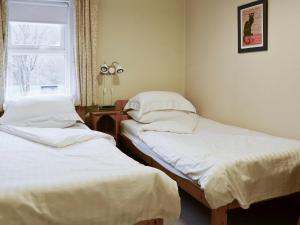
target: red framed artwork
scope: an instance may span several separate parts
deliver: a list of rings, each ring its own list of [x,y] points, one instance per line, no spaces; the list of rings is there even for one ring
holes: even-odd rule
[[[268,4],[267,0],[260,0],[244,5],[238,7],[238,52],[240,53],[260,51],[264,51],[268,50],[268,8],[267,4]]]

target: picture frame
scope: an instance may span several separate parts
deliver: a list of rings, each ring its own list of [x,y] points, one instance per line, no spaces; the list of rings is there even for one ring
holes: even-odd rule
[[[268,0],[257,0],[259,1],[252,2],[238,7],[238,53],[254,52],[261,51],[268,51]]]

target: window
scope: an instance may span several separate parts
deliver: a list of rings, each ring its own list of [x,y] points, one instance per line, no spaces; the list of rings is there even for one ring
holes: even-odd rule
[[[73,40],[72,29],[71,10],[70,1],[47,1],[43,0],[35,1],[22,0],[15,1],[11,0],[9,3],[9,22],[8,45],[7,91],[6,94],[7,99],[30,95],[55,94],[63,94],[70,95],[72,79],[71,74],[74,74]]]

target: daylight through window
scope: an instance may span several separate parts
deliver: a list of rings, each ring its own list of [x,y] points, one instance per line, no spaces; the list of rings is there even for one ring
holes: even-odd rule
[[[30,95],[53,94],[70,94],[72,54],[71,48],[72,44],[72,39],[70,33],[71,27],[69,7],[69,3],[52,2],[47,4],[43,1],[26,2],[24,1],[11,1],[9,5],[11,14],[9,18],[8,49],[7,87],[6,97],[9,99]],[[30,13],[31,10],[36,10],[37,8],[40,10],[38,14]],[[21,7],[24,7],[21,12]]]

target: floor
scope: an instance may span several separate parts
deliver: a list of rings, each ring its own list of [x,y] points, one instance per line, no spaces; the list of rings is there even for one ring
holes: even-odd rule
[[[239,209],[230,211],[228,217],[228,225],[297,225],[297,220],[300,213],[300,196],[299,195],[288,198],[284,198],[279,200],[275,200],[258,204],[253,205],[250,209],[246,210]],[[210,211],[195,200],[186,193],[182,191],[180,193],[182,201],[182,210],[180,219],[176,225],[210,225]]]

